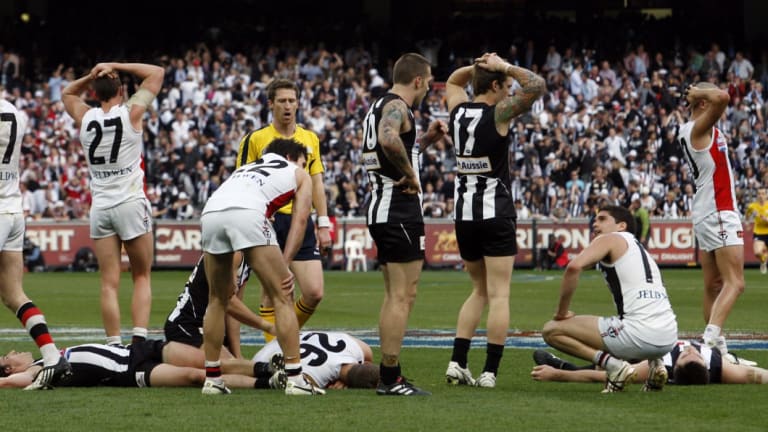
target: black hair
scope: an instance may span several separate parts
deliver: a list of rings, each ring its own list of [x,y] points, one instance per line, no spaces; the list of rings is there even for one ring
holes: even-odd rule
[[[118,76],[105,75],[97,78],[92,82],[92,87],[97,97],[100,102],[105,102],[117,95],[122,84]]]
[[[348,388],[374,388],[378,385],[379,375],[379,369],[377,366],[370,363],[365,363],[361,364],[356,364],[348,369],[345,382]]]
[[[307,157],[307,150],[305,146],[292,139],[285,139],[279,138],[274,140],[264,149],[263,154],[274,153],[292,160],[293,161],[297,161],[301,155],[306,159]]]
[[[616,223],[624,222],[626,225],[626,232],[633,233],[634,235],[636,228],[636,224],[635,219],[631,212],[627,208],[619,206],[613,205],[604,205],[599,208],[599,211],[604,211],[608,213],[615,219]]]
[[[674,382],[677,385],[704,385],[708,383],[710,377],[708,369],[704,364],[697,362],[689,362],[681,366],[677,364],[673,370]]]

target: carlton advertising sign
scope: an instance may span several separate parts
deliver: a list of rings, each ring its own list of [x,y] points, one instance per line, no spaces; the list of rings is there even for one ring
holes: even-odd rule
[[[568,254],[572,258],[590,242],[591,234],[587,220],[574,220],[563,223],[545,221],[522,221],[518,223],[517,238],[519,252],[516,258],[516,267],[530,267],[534,265],[535,250],[546,248],[549,235],[561,236]],[[86,222],[78,223],[32,222],[27,225],[27,237],[41,248],[46,264],[50,268],[60,268],[70,266],[78,250],[93,247],[89,234],[89,227]],[[199,223],[193,222],[159,222],[155,226],[155,268],[192,268],[201,255],[201,235]],[[686,220],[652,220],[648,250],[660,266],[697,266],[697,249],[690,221]],[[428,265],[434,267],[449,267],[462,263],[452,221],[444,219],[427,219],[425,227],[425,258]],[[344,261],[344,243],[353,238],[361,242],[370,261],[374,263],[376,256],[375,245],[368,232],[364,219],[338,219],[333,228],[334,244],[329,264],[334,268],[343,267]],[[752,252],[752,232],[745,232],[745,263],[758,264]],[[123,261],[127,266],[127,257],[123,253]]]

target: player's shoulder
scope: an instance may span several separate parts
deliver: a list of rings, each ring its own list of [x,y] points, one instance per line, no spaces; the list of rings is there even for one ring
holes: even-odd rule
[[[296,128],[295,138],[302,144],[319,143],[319,139],[315,132],[307,128],[302,125],[297,125]]]

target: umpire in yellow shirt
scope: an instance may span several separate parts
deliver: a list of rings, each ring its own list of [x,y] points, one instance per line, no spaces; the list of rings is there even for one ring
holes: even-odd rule
[[[327,254],[331,251],[330,223],[327,213],[326,195],[323,178],[324,168],[320,156],[319,139],[315,133],[297,125],[297,118],[299,88],[295,82],[287,79],[275,79],[267,87],[268,105],[272,112],[272,122],[267,126],[247,134],[240,142],[236,167],[260,159],[264,149],[276,138],[291,138],[307,147],[307,158],[306,169],[312,180],[312,201],[317,213],[317,239],[315,235],[315,225],[311,219],[308,221],[303,243],[290,266],[298,283],[301,295],[295,302],[295,309],[300,327],[309,319],[322,299],[324,291],[323,272],[320,253]],[[284,247],[291,220],[291,203],[275,212],[274,226],[280,247]],[[263,318],[274,323],[274,308],[262,291],[260,313]],[[269,342],[274,336],[265,333],[265,336]]]

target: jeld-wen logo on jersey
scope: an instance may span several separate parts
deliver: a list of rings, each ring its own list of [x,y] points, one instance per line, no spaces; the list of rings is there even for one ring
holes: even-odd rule
[[[460,174],[479,174],[489,172],[491,171],[491,165],[490,161],[488,157],[471,158],[465,157],[457,157],[457,166]]]
[[[380,169],[381,167],[379,159],[377,153],[373,152],[366,152],[362,154],[363,164],[365,168],[369,170],[374,169]]]

